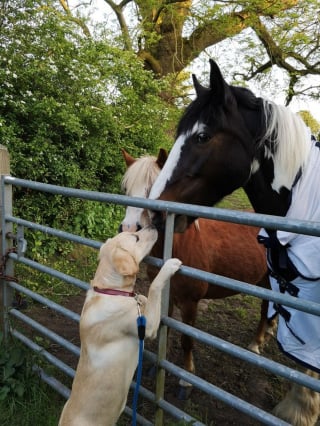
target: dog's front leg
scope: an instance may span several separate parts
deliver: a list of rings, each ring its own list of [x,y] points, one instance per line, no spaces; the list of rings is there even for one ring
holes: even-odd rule
[[[144,314],[146,318],[146,337],[151,338],[155,338],[156,336],[160,321],[161,307],[161,296],[162,290],[170,278],[177,272],[180,267],[182,263],[179,259],[173,258],[167,260],[162,267],[152,283],[149,290],[147,303],[146,304]]]

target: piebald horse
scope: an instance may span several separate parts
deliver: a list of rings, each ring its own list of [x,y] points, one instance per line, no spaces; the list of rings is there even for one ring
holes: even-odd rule
[[[213,220],[200,219],[181,234],[174,234],[173,249],[173,256],[177,257],[186,265],[253,284],[270,288],[266,264],[265,249],[257,241],[258,228]],[[170,310],[169,315],[172,316],[173,304],[179,308],[183,322],[193,326],[196,319],[198,304],[201,299],[218,299],[237,294],[235,291],[181,275],[176,275],[171,279]],[[122,181],[122,188],[126,195],[137,197],[147,197],[151,188],[166,160],[168,154],[161,148],[157,157],[147,156],[136,159],[129,155],[126,151],[122,150],[127,169]],[[261,316],[255,336],[248,348],[259,354],[261,346],[273,331],[275,320],[267,321],[267,301],[261,301]],[[150,224],[150,218],[147,212],[143,209],[127,206],[126,215],[119,229],[134,232],[140,227]],[[192,352],[193,346],[193,339],[186,335],[181,335],[181,341],[184,357],[184,366],[187,371],[194,372],[195,368]],[[159,232],[158,240],[152,250],[151,255],[157,257],[163,257],[163,233]],[[180,398],[184,398],[189,394],[191,386],[180,380]],[[157,274],[157,269],[149,265],[147,270],[150,280]]]
[[[287,108],[256,96],[248,89],[229,85],[224,79],[216,63],[211,59],[210,86],[204,88],[193,75],[196,98],[187,108],[178,125],[176,139],[165,165],[152,188],[149,198],[211,206],[239,187],[243,187],[255,211],[261,213],[320,222],[320,143],[315,141],[302,119]],[[260,232],[260,240],[267,248],[272,289],[320,304],[320,238],[292,233],[265,229]],[[320,366],[320,317],[270,302],[269,307],[269,317],[279,313],[277,337],[280,349],[287,355],[308,368],[308,374],[319,378]],[[315,424],[319,415],[320,403],[319,393],[294,384],[283,401],[278,404],[274,411],[277,416],[297,426],[310,426]],[[164,219],[163,213],[153,212],[153,222],[161,226]],[[180,228],[191,222],[193,218],[177,217]]]

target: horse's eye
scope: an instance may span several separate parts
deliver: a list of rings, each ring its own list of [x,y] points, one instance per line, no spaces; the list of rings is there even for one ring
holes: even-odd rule
[[[210,140],[210,136],[206,133],[202,132],[197,135],[197,143],[202,144],[204,144]]]

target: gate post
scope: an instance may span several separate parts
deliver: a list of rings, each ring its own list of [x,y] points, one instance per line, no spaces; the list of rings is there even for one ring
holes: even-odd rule
[[[12,240],[10,242],[7,238],[8,233],[12,231],[12,223],[5,223],[5,214],[12,214],[12,189],[11,185],[4,185],[4,176],[10,174],[10,160],[8,151],[6,147],[0,144],[0,171],[1,183],[0,198],[1,234],[0,257],[0,264],[1,268],[0,277],[0,313],[1,317],[0,324],[0,329],[4,334],[4,338],[7,339],[9,330],[8,319],[8,308],[12,305],[13,295],[13,291],[7,284],[4,275],[8,275],[13,276],[13,262],[9,261],[5,266],[5,255]]]
[[[171,213],[168,213],[165,228],[165,236],[163,257],[164,261],[172,257],[173,234],[174,230],[174,224],[175,214]],[[158,362],[166,358],[167,354],[167,339],[168,333],[167,326],[163,324],[160,324],[159,332],[158,351]],[[164,369],[159,367],[159,365],[157,366],[156,389],[156,400],[158,401],[164,398],[165,377],[165,373]],[[165,286],[162,292],[161,309],[161,316],[168,316],[170,292],[170,284]],[[157,407],[155,417],[155,426],[161,426],[164,424],[163,411],[160,407]]]

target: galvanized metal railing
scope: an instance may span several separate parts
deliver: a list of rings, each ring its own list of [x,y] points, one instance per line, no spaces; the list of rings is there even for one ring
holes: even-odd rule
[[[79,348],[26,315],[11,307],[12,290],[16,290],[79,323],[79,315],[11,280],[14,262],[19,262],[85,290],[89,284],[76,278],[33,261],[24,256],[24,228],[30,228],[50,235],[98,249],[102,243],[12,216],[11,186],[22,187],[44,192],[94,201],[127,206],[128,205],[156,210],[167,211],[166,234],[164,252],[164,260],[148,257],[144,261],[160,267],[166,258],[171,258],[174,214],[183,214],[271,228],[312,235],[320,236],[320,222],[298,221],[265,215],[161,201],[156,201],[111,194],[68,188],[20,179],[5,175],[1,182],[2,206],[2,253],[7,253],[7,261],[2,276],[3,326],[6,334],[10,333],[30,348],[39,353],[48,361],[71,378],[76,374],[74,370],[21,332],[10,328],[10,316],[18,319],[58,344],[75,355],[79,357]],[[320,392],[320,382],[298,371],[239,347],[168,317],[169,287],[163,294],[162,317],[157,355],[146,351],[144,355],[158,365],[157,385],[155,394],[141,386],[140,392],[142,396],[155,404],[155,425],[163,425],[165,413],[176,419],[199,425],[203,424],[191,416],[174,406],[164,399],[165,371],[185,380],[209,395],[268,425],[287,425],[284,421],[188,372],[166,360],[167,327],[172,328],[219,350],[292,381]],[[182,265],[179,273],[260,298],[270,300],[320,316],[320,305],[310,301],[306,302],[293,297],[250,285],[246,283],[195,269]],[[69,396],[69,389],[58,380],[35,365],[42,379],[65,397]],[[18,227],[17,238],[17,254],[10,250],[13,223]],[[137,419],[140,424],[149,425],[153,423],[139,415]],[[129,416],[131,411],[130,407],[126,407],[126,412]]]

